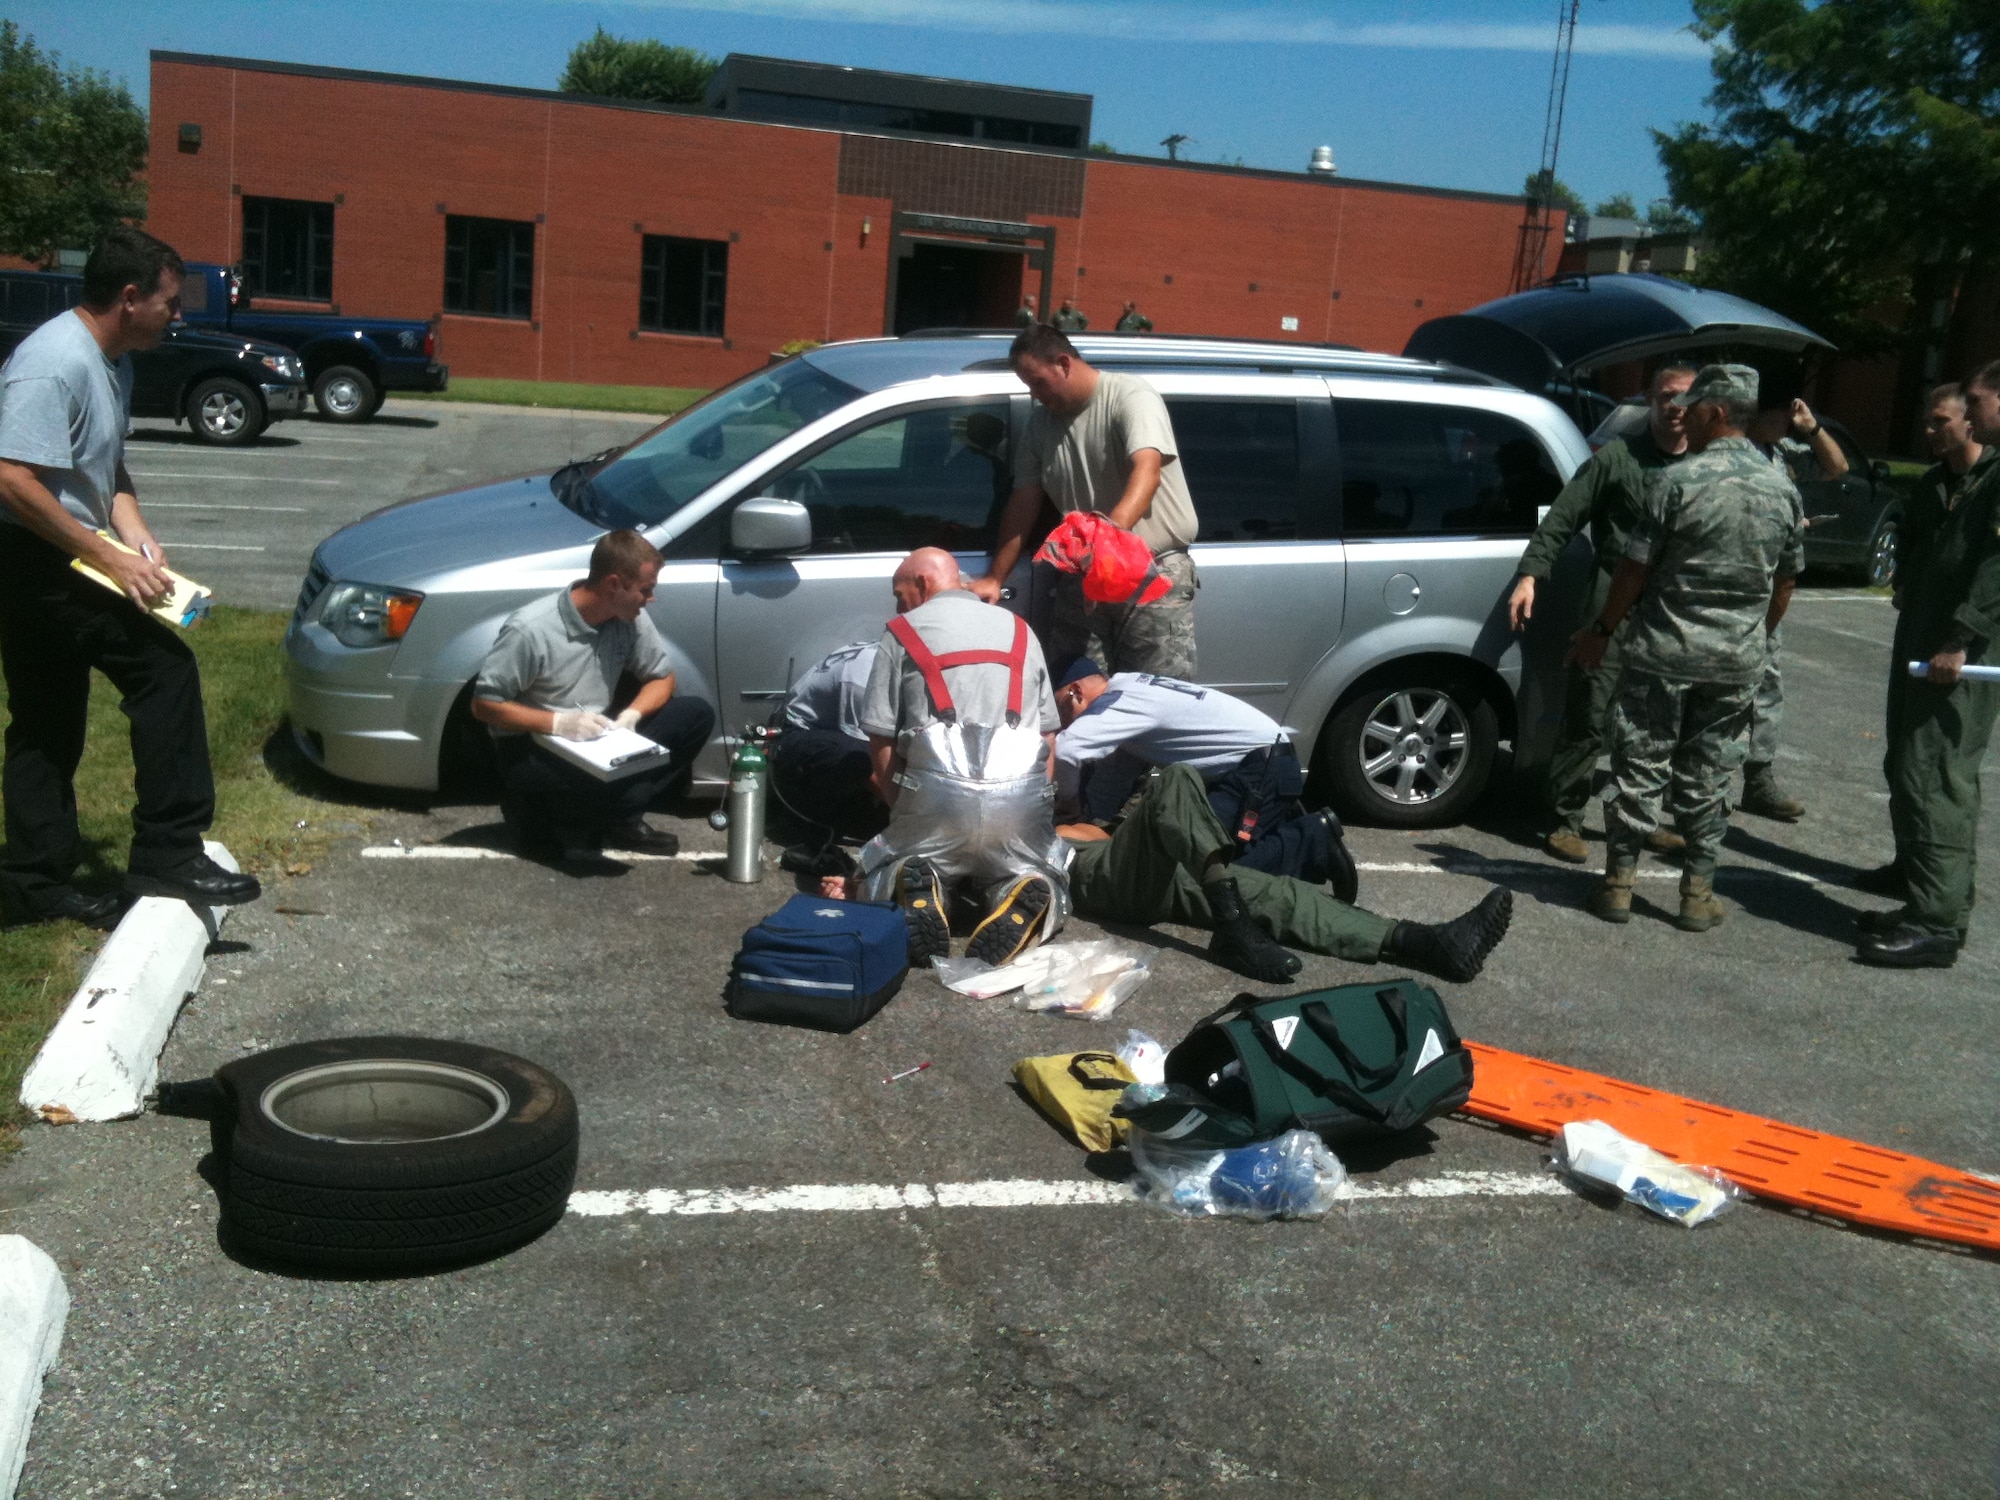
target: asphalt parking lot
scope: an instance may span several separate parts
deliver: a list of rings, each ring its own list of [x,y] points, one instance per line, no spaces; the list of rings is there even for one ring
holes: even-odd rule
[[[0,1170],[0,1221],[58,1258],[75,1301],[21,1482],[20,1496],[1245,1495],[1975,1495],[2000,1481],[2000,1264],[1747,1205],[1694,1233],[1548,1184],[1536,1143],[1463,1120],[1441,1120],[1403,1151],[1351,1158],[1366,1193],[1319,1223],[1182,1222],[1100,1191],[1116,1162],[1087,1163],[1010,1089],[1015,1059],[1117,1041],[1131,1024],[1169,1041],[1241,987],[1201,957],[1205,934],[1158,928],[1155,975],[1106,1027],[957,998],[924,973],[863,1030],[844,1038],[732,1022],[718,996],[737,934],[785,897],[788,881],[735,887],[699,858],[649,862],[593,880],[479,853],[497,842],[491,807],[396,809],[236,917],[165,1053],[166,1078],[200,1077],[229,1057],[298,1038],[383,1032],[473,1038],[537,1059],[577,1091],[585,1136],[573,1213],[534,1244],[502,1260],[421,1280],[304,1281],[244,1267],[217,1249],[205,1125],[177,1118],[27,1132],[26,1149]],[[1787,626],[1791,718],[1782,770],[1811,810],[1797,826],[1738,819],[1718,882],[1731,918],[1703,936],[1673,929],[1673,870],[1651,865],[1633,924],[1611,930],[1581,910],[1592,876],[1545,858],[1519,784],[1503,785],[1470,827],[1415,834],[1354,830],[1365,904],[1396,917],[1445,917],[1500,880],[1517,891],[1515,927],[1477,982],[1440,988],[1467,1036],[1989,1173],[1999,1173],[2000,930],[1987,909],[1956,969],[1892,975],[1851,963],[1853,911],[1883,905],[1845,882],[1889,853],[1878,731],[1891,614],[1879,598],[1811,589]],[[1346,983],[1371,971],[1309,958],[1303,983]],[[692,814],[678,823],[688,853],[719,850],[721,839]],[[756,1190],[811,1184],[842,1192],[760,1198]]]
[[[644,416],[391,399],[368,424],[339,424],[313,416],[275,423],[253,445],[221,449],[196,442],[185,427],[164,419],[136,421],[127,459],[143,510],[175,569],[213,588],[219,603],[253,608],[290,609],[315,546],[331,532],[391,502],[552,468],[632,439],[660,419]]]

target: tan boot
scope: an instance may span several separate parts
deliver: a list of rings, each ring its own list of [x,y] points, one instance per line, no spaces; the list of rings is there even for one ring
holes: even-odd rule
[[[1591,914],[1609,923],[1624,924],[1630,922],[1635,870],[1628,868],[1608,868],[1600,886],[1590,894],[1587,907]]]
[[[1586,842],[1579,831],[1566,827],[1560,827],[1546,837],[1546,847],[1553,856],[1570,863],[1583,864],[1589,858]]]
[[[1690,873],[1683,875],[1680,886],[1681,904],[1675,925],[1684,931],[1693,932],[1705,931],[1722,923],[1727,912],[1713,891],[1712,876],[1698,876]]]
[[[1647,850],[1659,855],[1678,855],[1684,853],[1686,846],[1685,839],[1677,833],[1661,826],[1648,835],[1645,841]]]

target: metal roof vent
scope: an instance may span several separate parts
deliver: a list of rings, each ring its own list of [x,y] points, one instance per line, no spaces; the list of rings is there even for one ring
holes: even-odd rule
[[[1326,176],[1334,176],[1337,170],[1331,145],[1321,145],[1314,148],[1311,154],[1308,171],[1314,174]]]

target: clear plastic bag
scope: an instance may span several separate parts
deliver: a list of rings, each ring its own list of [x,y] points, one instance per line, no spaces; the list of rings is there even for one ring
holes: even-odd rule
[[[1150,974],[1148,950],[1114,938],[1042,945],[999,969],[970,958],[934,961],[933,969],[947,988],[979,999],[1015,991],[1014,1005],[1032,1011],[1050,1011],[1097,1020],[1106,1019]]]
[[[1599,1120],[1567,1123],[1555,1139],[1555,1168],[1591,1186],[1616,1190],[1628,1200],[1660,1216],[1691,1228],[1726,1210],[1733,1202],[1746,1196],[1741,1189],[1715,1169],[1679,1164]]]
[[[1127,1067],[1140,1084],[1164,1084],[1166,1048],[1150,1035],[1137,1030],[1129,1030],[1125,1041],[1116,1051],[1116,1055]]]
[[[1350,1191],[1345,1166],[1316,1134],[1302,1130],[1227,1150],[1188,1148],[1135,1128],[1128,1139],[1143,1200],[1170,1212],[1188,1217],[1313,1218],[1321,1216]]]

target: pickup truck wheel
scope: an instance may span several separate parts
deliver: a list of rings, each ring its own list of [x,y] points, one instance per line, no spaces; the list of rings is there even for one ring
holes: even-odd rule
[[[1318,754],[1336,809],[1351,822],[1394,827],[1438,827],[1460,822],[1486,788],[1498,743],[1498,718],[1492,705],[1467,682],[1447,676],[1425,674],[1372,687],[1342,707],[1330,721]]]
[[[573,1096],[561,1080],[531,1062],[481,1045],[407,1037],[366,1037],[298,1043],[230,1062],[216,1072],[217,1098],[210,1115],[224,1245],[237,1253],[312,1270],[409,1274],[490,1257],[526,1243],[558,1220],[565,1209],[577,1162],[578,1120]]]
[[[345,422],[364,422],[378,409],[381,398],[375,384],[366,373],[353,367],[334,366],[321,371],[313,381],[313,395],[320,413],[331,420]]]
[[[188,395],[186,417],[192,434],[200,441],[214,445],[237,446],[251,443],[264,429],[268,420],[261,398],[246,383],[227,377],[216,377],[199,382]]]

